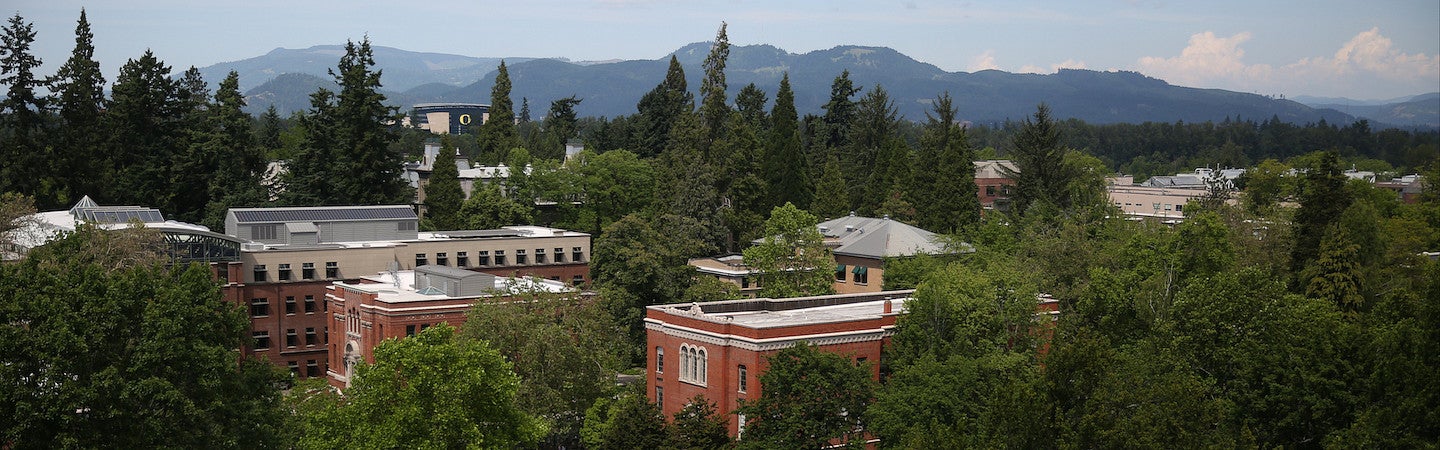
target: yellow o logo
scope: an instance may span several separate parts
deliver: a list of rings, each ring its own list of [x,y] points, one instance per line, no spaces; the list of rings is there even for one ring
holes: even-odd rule
[[[468,114],[462,114],[459,119],[459,122],[463,125],[469,125],[471,122],[471,116]]]

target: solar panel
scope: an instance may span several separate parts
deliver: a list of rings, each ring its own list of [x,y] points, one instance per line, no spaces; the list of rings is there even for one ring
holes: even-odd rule
[[[132,207],[97,207],[95,208],[84,208],[77,210],[78,218],[90,223],[101,224],[112,224],[127,223],[134,219],[144,223],[160,223],[165,221],[162,214],[157,210],[152,208]]]
[[[418,219],[415,213],[409,206],[393,206],[389,207],[345,207],[323,208],[282,208],[236,209],[232,210],[238,222],[243,223],[306,222],[315,222],[357,220]]]

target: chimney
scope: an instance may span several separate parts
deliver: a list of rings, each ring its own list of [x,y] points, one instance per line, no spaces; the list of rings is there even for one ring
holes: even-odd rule
[[[883,306],[883,310],[884,314],[888,314],[892,313],[893,304],[891,298],[887,297],[884,301]]]

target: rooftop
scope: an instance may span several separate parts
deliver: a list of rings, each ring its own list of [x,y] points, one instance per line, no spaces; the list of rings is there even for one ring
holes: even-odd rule
[[[372,206],[336,206],[300,207],[242,208],[233,208],[229,210],[239,223],[329,222],[334,221],[382,220],[403,219],[418,219],[413,209],[407,205],[376,205]]]
[[[817,225],[825,239],[825,243],[838,255],[856,256],[880,259],[887,257],[912,256],[919,254],[941,254],[948,253],[945,244],[935,233],[888,218],[871,218],[852,215],[822,222]],[[974,251],[967,243],[960,252]]]
[[[751,328],[769,328],[875,319],[899,313],[905,301],[913,294],[915,290],[901,290],[875,293],[846,294],[778,299],[763,298],[699,303],[648,306],[649,310],[665,312],[672,315],[691,317],[706,321],[739,325]],[[891,312],[886,312],[886,301],[891,302]]]
[[[390,272],[382,272],[370,276],[362,277],[360,282],[355,283],[335,282],[335,286],[350,290],[377,294],[377,300],[388,303],[406,303],[441,300],[461,300],[494,297],[495,293],[518,292],[541,292],[556,293],[577,292],[576,289],[561,282],[530,277],[517,278],[501,277],[460,269],[449,268],[450,270],[468,272],[460,275],[469,276],[477,275],[493,277],[493,288],[492,293],[479,296],[448,296],[436,290],[417,290],[415,286],[415,271],[409,270]],[[428,271],[443,270],[440,266],[424,266]]]
[[[1018,168],[1011,160],[986,160],[982,161],[977,161],[973,162],[975,169],[974,177],[978,179],[993,178],[1008,178],[1000,168],[1006,168],[1012,171],[1018,172]]]

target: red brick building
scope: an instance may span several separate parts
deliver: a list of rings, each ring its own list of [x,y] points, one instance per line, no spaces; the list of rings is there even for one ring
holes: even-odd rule
[[[559,281],[534,278],[510,278],[447,266],[425,265],[410,271],[387,272],[364,278],[355,283],[335,282],[324,299],[329,308],[326,343],[328,360],[326,377],[334,387],[347,387],[358,362],[374,363],[374,346],[386,339],[410,336],[430,326],[445,323],[455,327],[463,325],[472,306],[476,301],[505,301],[509,298],[503,293],[516,291],[575,292],[573,288]]]
[[[1019,170],[1010,160],[986,160],[974,162],[975,170],[974,176],[977,187],[977,192],[983,211],[998,209],[1003,211],[1007,209],[1012,190],[1016,182],[1006,176],[1002,169],[1003,168],[1013,171]]]
[[[733,412],[741,399],[757,399],[762,390],[757,377],[767,369],[765,358],[802,340],[825,351],[844,355],[858,361],[870,361],[873,374],[878,380],[882,348],[887,345],[904,302],[914,290],[895,291],[781,299],[758,298],[685,305],[660,305],[648,307],[645,321],[647,338],[647,392],[650,399],[658,403],[667,417],[681,410],[689,399],[700,394],[714,402],[723,413]],[[742,431],[743,417],[730,419],[728,426],[732,437]]]

